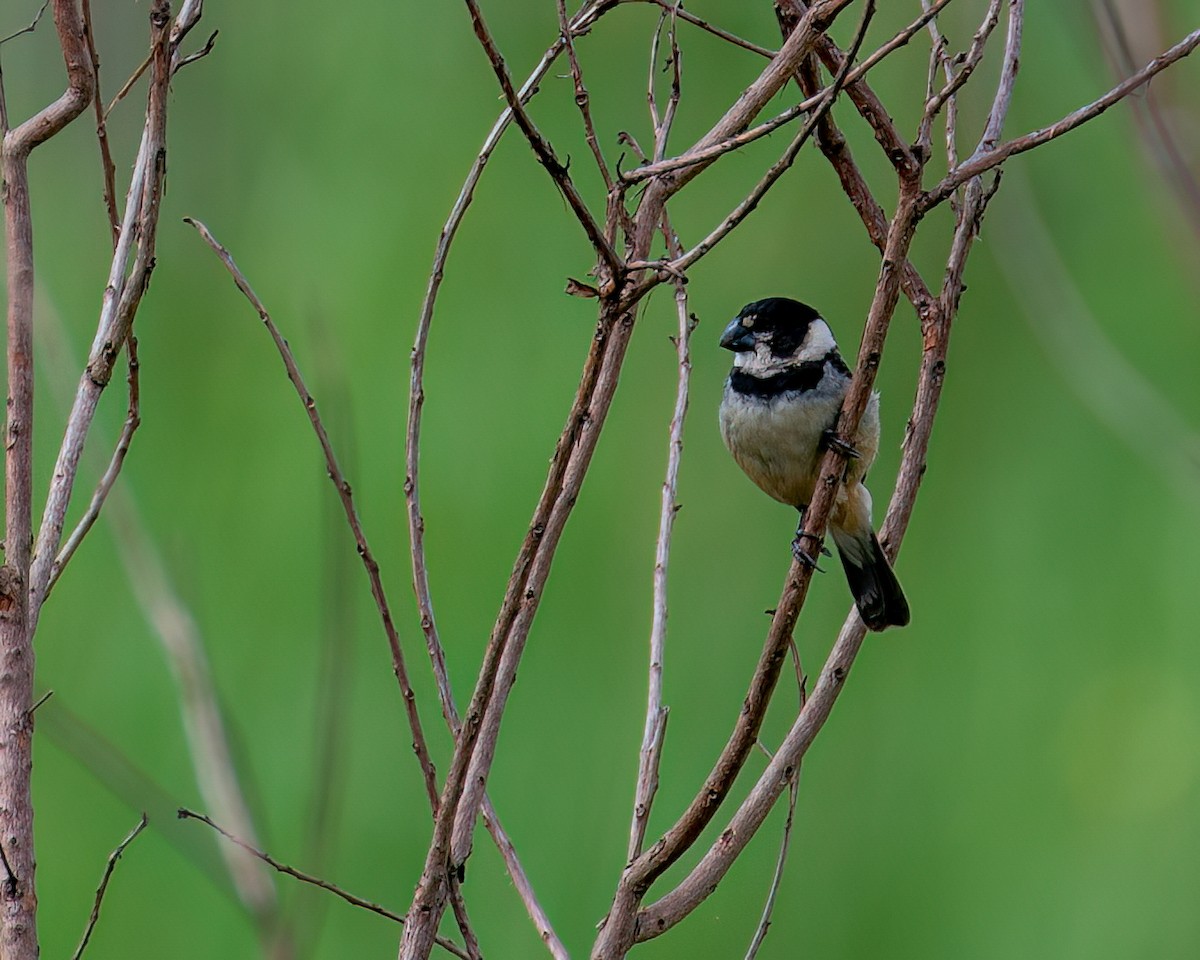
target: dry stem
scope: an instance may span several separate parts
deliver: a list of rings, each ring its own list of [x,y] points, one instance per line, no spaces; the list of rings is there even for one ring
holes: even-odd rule
[[[138,823],[132,830],[118,845],[108,857],[101,881],[96,892],[92,909],[80,942],[73,954],[71,960],[79,960],[87,946],[99,918],[101,908],[108,884],[118,861],[126,849],[146,827],[148,823],[147,815],[143,812]]]
[[[269,314],[226,248],[220,244],[204,224],[192,218],[185,218],[198,232],[223,263],[237,286],[256,311],[273,340],[284,364],[288,377],[297,391],[324,454],[329,477],[336,489],[370,583],[370,589],[385,630],[392,657],[393,670],[400,686],[413,739],[412,745],[421,767],[430,804],[436,813],[438,797],[436,775],[421,724],[398,635],[382,583],[378,565],[367,541],[353,501],[352,490],[339,465],[313,397],[309,391],[289,346],[274,323]]]
[[[331,893],[352,905],[384,917],[398,924],[404,924],[405,920],[403,916],[375,903],[356,896],[323,879],[307,874],[277,860],[272,856],[228,832],[207,816],[181,807],[178,812],[179,819],[195,819],[207,825],[229,841],[278,872]],[[472,960],[468,953],[451,941],[439,936],[434,939],[436,944],[462,960]]]
[[[34,629],[37,608],[30,600],[31,570],[34,383],[33,352],[34,255],[28,172],[29,153],[81,114],[92,98],[95,83],[79,10],[73,0],[53,0],[53,17],[67,72],[68,87],[56,101],[11,130],[6,107],[0,113],[7,269],[7,364],[8,386],[5,462],[5,562],[0,569],[0,850],[7,877],[0,903],[0,954],[8,960],[36,960],[38,955],[33,818],[31,788],[33,719]]]

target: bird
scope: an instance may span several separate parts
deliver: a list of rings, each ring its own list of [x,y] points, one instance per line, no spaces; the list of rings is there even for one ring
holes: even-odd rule
[[[834,428],[851,380],[851,371],[841,356],[830,327],[813,307],[793,299],[775,296],[747,304],[725,328],[718,343],[734,353],[733,366],[725,384],[719,411],[721,435],[734,460],[755,484],[774,499],[798,509],[801,521],[791,548],[797,559],[816,567],[816,562],[803,547],[802,532],[804,513],[812,497],[825,450],[833,445],[847,456],[847,466],[830,515],[829,529],[837,547],[851,593],[864,623],[873,632],[909,624],[910,612],[906,597],[874,531],[871,518],[871,495],[863,483],[878,450],[880,433],[879,394],[873,392],[851,444],[838,440]]]

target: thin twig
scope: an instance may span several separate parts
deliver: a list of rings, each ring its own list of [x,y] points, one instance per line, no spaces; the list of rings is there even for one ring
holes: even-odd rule
[[[671,12],[680,19],[734,45],[769,59],[774,57],[778,52],[746,40],[709,22],[685,9],[679,0],[639,0],[639,2],[646,2],[660,7]],[[622,0],[623,3],[631,0]]]
[[[788,804],[784,828],[770,886],[764,907],[744,960],[755,960],[770,927],[789,852],[794,823],[802,764],[797,762],[789,787]],[[798,648],[793,638],[788,645],[794,668],[798,693],[798,712],[802,712],[807,700],[806,680]],[[768,762],[774,755],[767,752]]]
[[[120,473],[134,434],[141,424],[140,410],[139,367],[136,338],[130,335],[127,342],[128,371],[127,375],[128,393],[128,407],[125,422],[108,466],[98,483],[88,507],[70,536],[66,540],[52,566],[45,590],[48,597],[68,563],[96,521]]]
[[[406,922],[404,917],[380,905],[356,896],[325,880],[305,873],[279,861],[267,853],[229,833],[206,815],[180,807],[178,814],[179,819],[193,819],[204,823],[225,838],[275,870],[302,882],[319,888],[331,893],[350,904],[402,925]],[[470,956],[456,944],[438,935],[434,942],[461,960],[471,960]]]
[[[658,141],[660,137],[662,122],[659,111],[656,90],[659,52],[663,27],[670,15],[670,9],[664,8],[660,13],[657,24],[651,34],[650,47],[647,65],[647,104],[655,143],[655,147],[653,151],[654,159],[659,159]],[[642,150],[638,149],[639,155]]]
[[[100,119],[102,123],[106,122],[109,116],[115,108],[132,90],[134,86],[151,64],[151,57],[148,56],[133,72],[104,110]]]
[[[920,203],[920,209],[923,214],[944,201],[960,185],[999,165],[1011,157],[1043,145],[1094,119],[1148,82],[1171,65],[1189,55],[1200,45],[1200,28],[1190,34],[1102,96],[1050,125],[997,145],[994,149],[976,155],[962,163],[925,194]]]
[[[949,40],[941,31],[937,18],[929,20],[928,29],[931,39],[931,45],[926,98],[926,106],[914,145],[928,161],[932,154],[932,130],[934,117],[929,105],[936,98],[935,86],[940,69],[946,83],[954,81],[954,58],[949,55]],[[944,146],[948,169],[952,169],[959,162],[957,146],[957,96],[952,91],[945,99]],[[922,0],[922,5],[928,8],[928,0]]]
[[[838,642],[829,656],[810,697],[786,739],[718,839],[691,872],[672,891],[639,912],[633,933],[638,941],[659,936],[702,903],[716,887],[765,818],[792,776],[806,749],[827,718],[847,676],[866,630],[856,612],[851,612],[847,643]],[[904,261],[914,233],[919,179],[902,180],[898,207],[890,225],[887,243],[853,378],[836,425],[839,436],[854,436],[871,395],[875,374],[899,294],[900,276],[898,265]],[[811,579],[812,567],[794,560],[764,648],[764,659],[774,655],[781,660]],[[819,545],[844,472],[842,456],[834,449],[827,450],[813,496],[804,514],[803,529],[806,538]]]
[[[574,89],[574,100],[580,112],[585,134],[585,138],[607,190],[612,189],[612,177],[599,144],[590,109],[590,95],[584,82],[574,43],[574,32],[566,11],[566,0],[557,0],[557,7],[561,39],[568,55]]]
[[[540,902],[510,838],[499,820],[489,794],[484,793],[481,813],[487,828],[501,856],[514,887],[523,903],[540,939],[554,960],[570,960],[566,947],[551,925],[548,915]]]
[[[99,75],[101,65],[95,42],[90,0],[82,0],[82,15],[84,20],[86,40],[92,63],[92,68],[95,79],[93,106],[96,119],[96,131],[102,165],[103,195],[113,241],[114,250],[119,239],[120,227],[120,215],[117,207],[115,181],[115,167],[109,147]]]
[[[691,369],[690,340],[698,321],[689,311],[686,283],[681,276],[674,279],[678,328],[674,340],[677,357],[677,386],[674,406],[669,428],[667,465],[661,493],[661,504],[652,583],[652,623],[649,648],[647,703],[627,857],[631,861],[641,854],[653,801],[658,785],[658,772],[669,709],[663,705],[662,679],[668,612],[667,590],[669,561],[674,523],[680,508],[677,498],[678,480],[683,448],[683,430],[689,403]],[[679,255],[681,246],[664,212],[663,230],[669,255]]]
[[[411,359],[409,410],[406,434],[406,473],[404,488],[409,528],[414,586],[422,627],[445,721],[457,739],[460,723],[436,622],[424,546],[425,522],[420,508],[419,485],[420,430],[425,399],[424,362],[437,299],[449,253],[458,230],[472,202],[475,189],[497,144],[512,120],[512,109],[506,107],[493,125],[471,167],[439,237],[420,316]],[[556,960],[567,960],[566,948],[553,929],[490,799],[485,793],[481,808],[486,826],[504,860],[506,868],[543,942]],[[547,51],[516,94],[522,103],[527,102],[566,45],[561,35]],[[571,20],[571,31],[576,36],[587,30],[611,5],[604,0],[596,0],[585,5]]]
[[[766,194],[790,167],[822,118],[827,114],[842,89],[875,11],[875,0],[868,0],[864,5],[863,14],[850,51],[843,64],[841,72],[827,90],[822,101],[813,112],[780,159],[774,163],[751,191],[705,238],[681,256],[672,259],[666,266],[673,271],[686,271],[711,251],[756,208]]]
[[[800,766],[798,765],[788,788],[789,793],[786,817],[782,838],[765,904],[759,922],[745,956],[745,960],[755,960],[769,930],[789,851],[798,797]]]
[[[31,628],[36,628],[53,564],[58,553],[82,453],[101,396],[110,381],[117,358],[130,333],[134,317],[148,286],[154,265],[158,220],[166,167],[166,129],[169,80],[171,22],[167,0],[155,0],[150,12],[152,72],[143,134],[127,195],[125,215],[110,267],[95,336],[63,434],[37,537],[29,579]]]
[[[22,35],[34,32],[48,8],[50,0],[45,0],[32,20],[27,26],[16,31],[0,39],[0,46]]]
[[[622,182],[632,184],[706,160],[710,160],[769,135],[798,117],[820,107],[830,94],[832,87],[824,87],[769,120],[700,150],[694,150],[678,156],[646,163],[621,175]],[[847,87],[858,82],[874,67],[903,46],[942,9],[953,0],[940,1],[856,66],[846,76],[842,85]],[[631,263],[630,269],[637,267]]]
[[[173,74],[183,67],[207,57],[213,50],[219,34],[219,30],[214,30],[210,35],[204,45],[196,51],[186,56],[180,58],[175,64],[173,68]]]
[[[146,827],[148,823],[147,815],[143,812],[138,823],[109,855],[103,875],[95,895],[94,903],[81,940],[72,956],[72,960],[79,960],[83,953],[98,922],[102,903],[109,882],[118,861],[126,849]]]
[[[32,704],[29,710],[29,714],[32,715],[55,694],[53,689],[49,689]]]
[[[464,951],[471,960],[483,960],[477,937],[470,921],[465,900],[462,893],[462,881],[456,876],[450,878],[449,891],[449,899],[456,922],[464,938]]]
[[[983,58],[989,38],[998,22],[1001,0],[991,0],[980,26],[974,34],[969,48],[962,56],[958,71],[953,70],[949,58],[943,56],[947,82],[934,94],[928,96],[919,128],[917,143],[929,144],[933,122],[944,106],[953,101],[956,94],[969,79]],[[931,30],[935,43],[934,52],[944,51],[944,38],[931,20]]]
[[[657,68],[657,39],[661,32],[662,22],[655,34],[656,43],[653,48],[650,65],[649,97],[654,133],[654,160],[664,159],[671,131],[680,100],[682,79],[682,54],[678,42],[676,28],[677,24],[676,11],[672,10],[669,14],[664,11],[664,18],[669,21],[668,36],[670,45],[669,66],[671,70],[671,85],[666,108],[659,117],[655,89],[655,83]]]
[[[315,401],[308,389],[290,348],[264,306],[227,249],[221,245],[203,223],[192,218],[185,218],[185,222],[193,226],[226,267],[236,285],[258,314],[276,346],[288,375],[304,407],[323,452],[329,477],[337,492],[369,580],[371,592],[384,627],[391,653],[394,673],[400,686],[413,739],[412,745],[422,771],[427,794],[433,809],[437,809],[438,795],[436,775],[422,728],[398,635],[382,583],[378,565],[366,539],[353,499],[351,487],[341,470]]]
[[[609,242],[575,186],[566,166],[560,162],[548,140],[542,135],[529,116],[514,87],[506,65],[484,20],[476,0],[465,0],[470,14],[474,31],[490,62],[515,121],[522,131],[539,162],[546,170],[568,203],[592,245],[599,255],[608,275],[608,283],[614,283],[623,271],[622,260]]]
[[[1004,123],[1010,108],[1020,61],[1024,16],[1024,0],[1009,0],[1005,47],[1000,76],[984,132],[976,149],[975,155],[984,154],[994,149],[1002,134]]]

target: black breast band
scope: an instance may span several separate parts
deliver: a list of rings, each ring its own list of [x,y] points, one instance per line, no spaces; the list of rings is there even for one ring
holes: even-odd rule
[[[826,364],[832,366],[835,371],[845,376],[851,375],[849,369],[836,350],[829,352],[822,360],[805,361],[766,378],[755,377],[736,368],[731,373],[729,383],[735,393],[760,398],[771,398],[787,392],[808,392],[816,388],[824,376]]]

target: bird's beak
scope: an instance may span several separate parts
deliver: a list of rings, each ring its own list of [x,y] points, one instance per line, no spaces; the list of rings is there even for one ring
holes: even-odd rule
[[[739,318],[735,318],[727,326],[720,337],[719,346],[735,352],[742,352],[754,350],[755,341],[753,333],[742,325]]]

